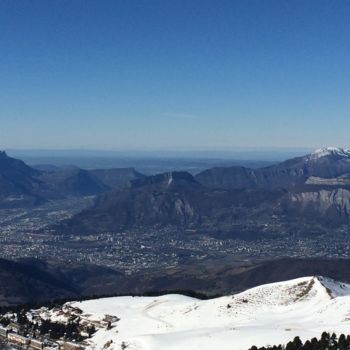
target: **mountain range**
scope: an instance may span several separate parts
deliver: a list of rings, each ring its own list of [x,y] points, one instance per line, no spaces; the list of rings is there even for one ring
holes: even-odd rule
[[[32,206],[40,204],[48,200],[66,198],[72,196],[85,196],[94,195],[109,191],[113,188],[126,186],[130,180],[142,177],[142,175],[131,169],[85,170],[75,167],[56,168],[52,167],[44,167],[34,168],[30,167],[20,160],[9,157],[5,152],[0,152],[0,207]]]
[[[87,233],[128,229],[135,227],[166,226],[175,226],[182,230],[189,229],[202,232],[231,232],[242,225],[249,226],[251,222],[255,222],[254,232],[258,232],[264,224],[269,224],[274,217],[283,222],[299,220],[306,223],[316,222],[326,226],[348,224],[350,213],[350,150],[335,148],[325,148],[308,155],[288,160],[271,166],[255,169],[235,166],[210,168],[194,176],[186,172],[172,172],[149,176],[145,176],[131,168],[98,170],[85,170],[73,167],[45,170],[29,167],[24,162],[7,156],[5,152],[0,152],[0,207],[13,207],[21,205],[37,205],[45,201],[74,196],[86,196],[97,195],[94,205],[55,228],[62,232],[70,232]]]
[[[187,172],[174,172],[145,177],[131,181],[130,186],[98,196],[94,206],[80,213],[62,225],[59,230],[81,232],[115,231],[136,227],[173,225],[181,229],[192,229],[202,231],[231,231],[238,225],[249,225],[254,222],[258,226],[271,223],[274,217],[283,222],[287,222],[299,220],[308,223],[316,222],[325,226],[347,224],[349,220],[350,210],[350,151],[341,149],[327,148],[302,157],[295,158],[266,168],[254,169],[240,167],[216,168],[206,170],[194,177]]]
[[[350,150],[345,149],[328,147],[329,148],[320,149],[311,154],[287,160],[278,164],[267,167],[256,169],[247,168],[234,166],[235,167],[217,167],[206,170],[196,176],[197,181],[210,188],[230,189],[247,188],[263,188],[267,189],[280,188],[284,188],[289,189],[299,185],[303,185],[310,177],[314,177],[330,179],[338,177],[350,173]]]

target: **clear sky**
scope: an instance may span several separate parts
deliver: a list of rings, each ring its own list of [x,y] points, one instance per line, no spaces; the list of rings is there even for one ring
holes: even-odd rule
[[[113,0],[0,0],[0,148],[99,149],[122,150],[135,149],[222,149],[240,147],[317,147],[325,145],[350,146],[350,1],[336,0]]]

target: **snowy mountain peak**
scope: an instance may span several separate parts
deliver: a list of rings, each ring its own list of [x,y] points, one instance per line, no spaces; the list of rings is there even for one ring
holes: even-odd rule
[[[328,156],[332,156],[333,155],[343,157],[350,158],[350,149],[341,148],[333,147],[325,147],[327,148],[322,148],[318,149],[312,153],[311,152],[310,158],[313,159],[317,159]]]
[[[284,306],[307,302],[324,302],[332,299],[338,296],[350,295],[350,286],[343,283],[337,282],[325,277],[317,276],[310,276],[287,281],[268,284],[263,285],[250,289],[235,296],[242,299],[249,300],[256,310],[261,307],[265,308],[267,306]]]

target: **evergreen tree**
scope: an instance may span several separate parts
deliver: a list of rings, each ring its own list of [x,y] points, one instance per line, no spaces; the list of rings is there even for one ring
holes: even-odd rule
[[[248,350],[258,350],[258,348],[254,345]]]
[[[301,340],[298,336],[296,336],[293,341],[293,343],[295,347],[295,349],[302,349],[300,348],[304,345],[303,344]]]
[[[286,350],[297,350],[297,349],[294,343],[290,341],[291,342],[288,342],[286,346]]]
[[[341,334],[339,337],[338,344],[339,350],[346,350],[347,348],[347,343],[346,338],[344,334]]]
[[[313,348],[313,347],[310,341],[308,339],[304,344],[302,348],[304,350],[312,350]]]
[[[322,350],[328,350],[329,345],[330,341],[330,337],[329,333],[325,332],[323,332],[321,336],[321,339],[319,343],[319,349]]]
[[[319,350],[319,343],[316,337],[315,337],[311,339],[311,342],[312,350]]]

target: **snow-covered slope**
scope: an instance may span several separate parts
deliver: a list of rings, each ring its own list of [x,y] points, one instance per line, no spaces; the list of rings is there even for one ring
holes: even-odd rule
[[[313,159],[318,159],[327,156],[332,156],[332,155],[348,158],[350,157],[350,149],[339,148],[335,147],[325,147],[327,148],[322,148],[318,149],[312,153],[311,152],[310,158]]]
[[[203,301],[179,295],[167,295],[159,297],[117,297],[70,303],[71,306],[81,309],[84,317],[94,320],[103,319],[106,314],[117,316],[120,320],[113,323],[111,329],[99,329],[89,341],[89,349],[123,349],[122,344],[131,350],[210,350],[214,349],[227,350],[245,350],[254,345],[260,346],[279,343],[285,343],[298,335],[305,340],[318,335],[325,331],[350,334],[350,285],[345,284],[321,277],[307,277],[284,282],[260,286],[235,295]]]

